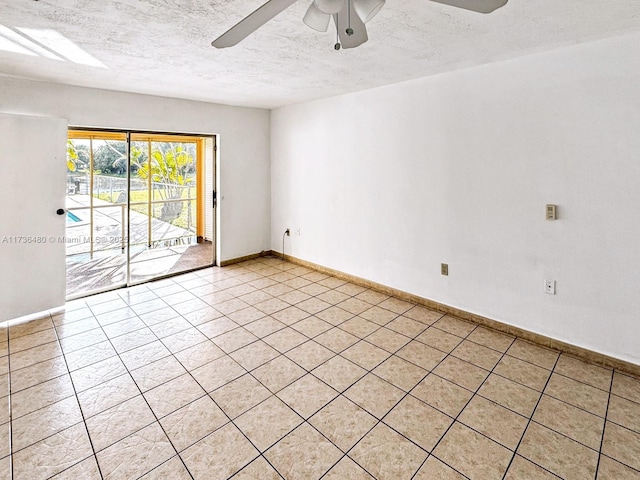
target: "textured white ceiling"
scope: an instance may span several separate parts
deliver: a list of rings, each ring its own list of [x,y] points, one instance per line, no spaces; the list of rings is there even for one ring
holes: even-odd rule
[[[301,0],[235,47],[218,51],[210,46],[210,42],[263,3],[263,0],[39,0],[0,0],[0,74],[53,82],[238,105],[270,108],[374,87],[640,30],[640,0],[512,0],[503,8],[489,15],[482,15],[423,0],[389,0],[381,12],[368,24],[369,42],[355,49],[334,51],[335,32],[318,33],[305,26],[301,20],[311,0]],[[76,52],[70,51],[67,41],[81,48]],[[37,45],[55,46],[39,50]],[[82,50],[91,56],[84,59]]]

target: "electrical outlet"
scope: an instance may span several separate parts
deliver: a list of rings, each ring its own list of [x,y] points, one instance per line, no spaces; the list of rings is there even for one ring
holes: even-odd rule
[[[288,228],[286,228],[285,232],[284,232],[286,236],[290,236],[290,229]]]
[[[441,275],[448,276],[448,264],[442,263],[441,264]]]
[[[544,289],[544,293],[552,295],[556,295],[556,281],[554,280],[547,280],[545,279]]]

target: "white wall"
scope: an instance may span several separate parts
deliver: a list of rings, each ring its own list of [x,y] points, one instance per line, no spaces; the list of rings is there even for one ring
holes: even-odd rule
[[[269,110],[243,108],[166,98],[36,82],[0,77],[0,112],[68,118],[69,125],[76,126],[209,134],[219,134],[218,152],[219,158],[219,223],[217,260],[222,261],[269,249],[270,213]]]
[[[314,262],[586,348],[640,364],[640,98],[640,34],[634,34],[377,89],[274,110],[271,117],[272,249],[280,251],[285,227],[293,232],[285,247],[288,254]],[[559,221],[544,221],[546,203],[559,204]],[[543,279],[557,280],[557,296],[543,294]],[[440,276],[440,262],[449,263],[449,277]]]

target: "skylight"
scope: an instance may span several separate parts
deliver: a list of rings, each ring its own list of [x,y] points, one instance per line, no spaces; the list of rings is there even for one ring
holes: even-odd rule
[[[102,68],[108,68],[103,63],[57,31],[52,29],[12,28],[0,25],[0,50],[15,53],[31,56],[37,56],[59,61],[68,61],[76,64]]]

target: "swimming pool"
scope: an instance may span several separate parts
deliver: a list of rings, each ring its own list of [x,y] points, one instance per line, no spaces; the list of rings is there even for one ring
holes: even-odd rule
[[[67,211],[68,220],[70,220],[74,222],[80,222],[81,220],[80,218],[73,213],[69,211]]]

